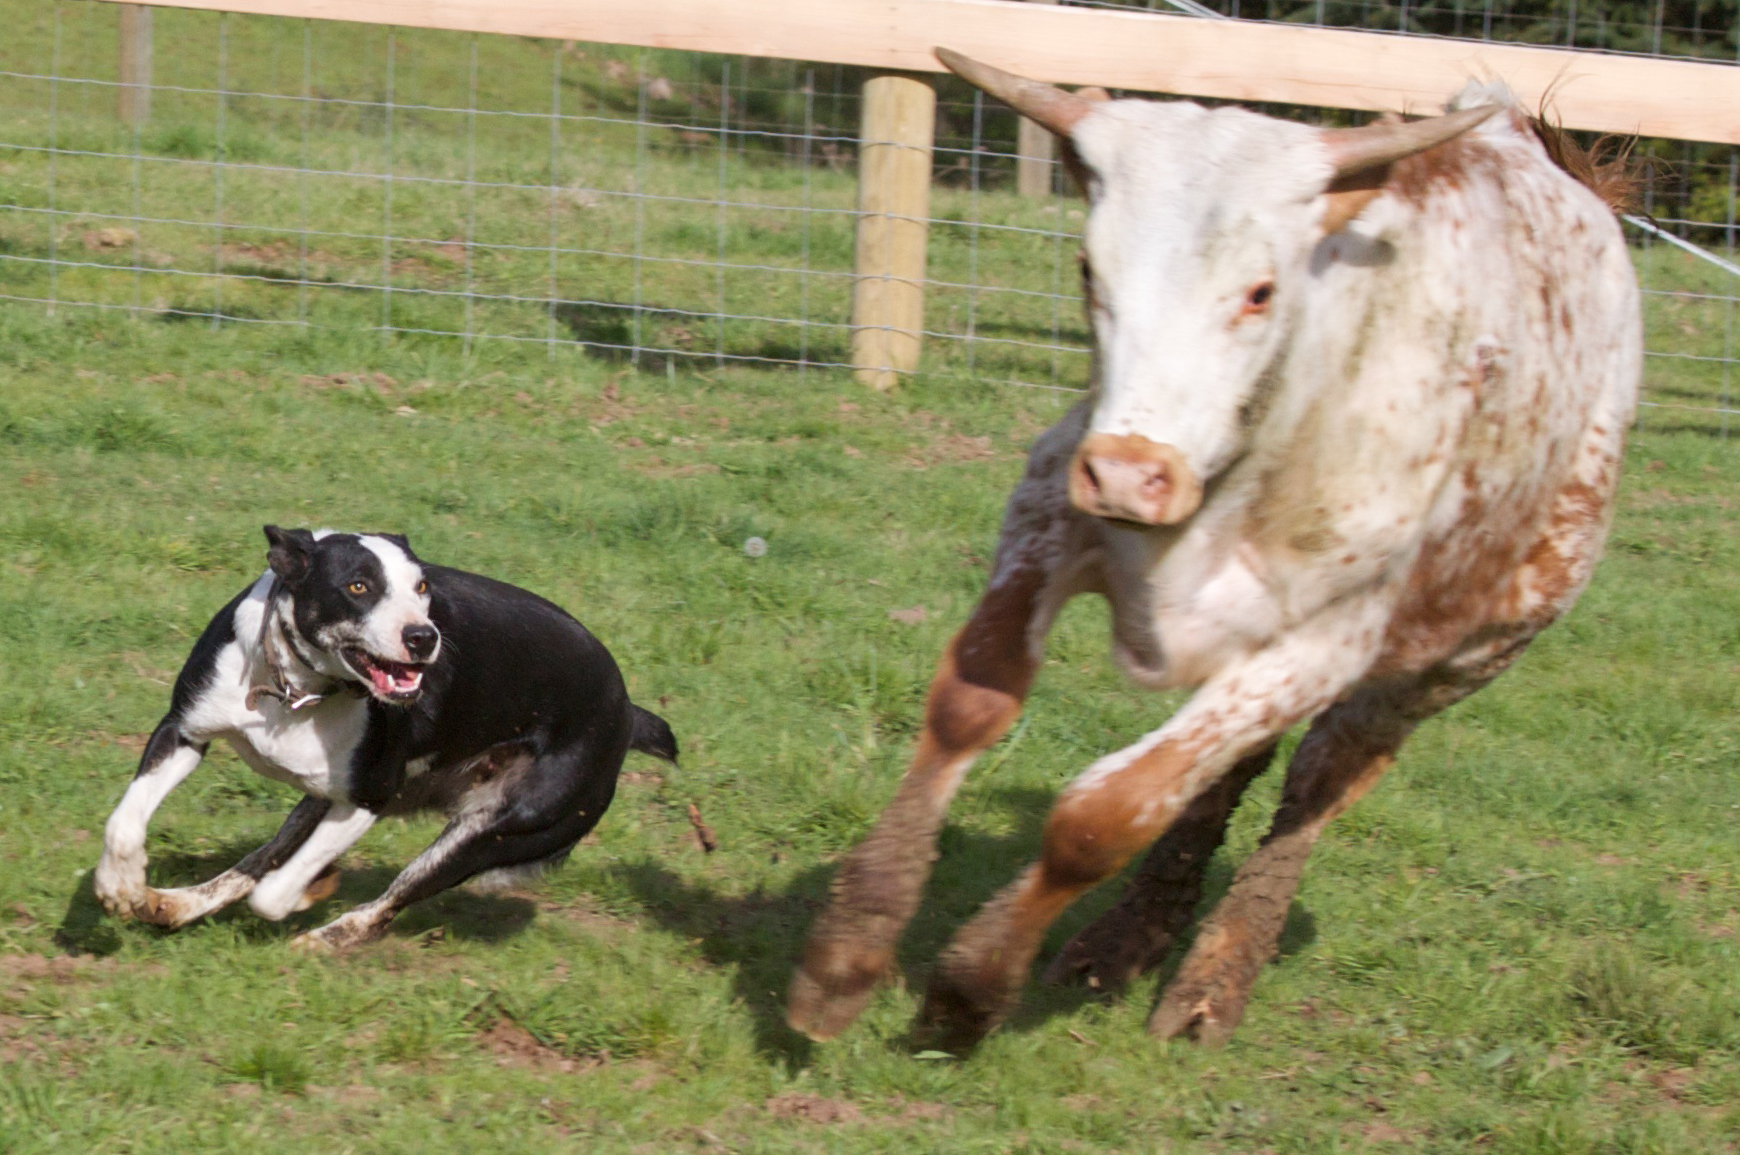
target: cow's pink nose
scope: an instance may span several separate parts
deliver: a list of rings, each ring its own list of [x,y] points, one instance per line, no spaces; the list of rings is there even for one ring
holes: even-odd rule
[[[1073,506],[1092,515],[1150,525],[1179,524],[1199,509],[1203,488],[1176,448],[1133,434],[1092,433],[1080,443],[1070,467],[1069,492]]]

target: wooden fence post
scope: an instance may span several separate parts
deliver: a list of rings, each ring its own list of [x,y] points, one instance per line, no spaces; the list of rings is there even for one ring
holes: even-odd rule
[[[1020,117],[1018,123],[1017,154],[1017,192],[1022,197],[1048,197],[1052,191],[1053,162],[1055,155],[1055,138],[1050,131],[1024,117]],[[1056,4],[1059,0],[1028,0],[1029,3]]]
[[[149,119],[151,98],[153,8],[123,3],[120,7],[118,114],[121,120],[130,125],[141,126]]]
[[[884,391],[893,387],[901,374],[916,370],[922,343],[924,285],[936,95],[929,81],[904,74],[885,74],[869,79],[863,87],[855,271],[852,314],[852,361],[858,382]]]

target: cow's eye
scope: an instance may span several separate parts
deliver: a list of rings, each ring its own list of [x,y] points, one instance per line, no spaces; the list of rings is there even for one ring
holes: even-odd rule
[[[347,588],[352,595],[361,596],[369,592],[369,586],[367,582],[359,580],[349,584]]]
[[[429,584],[426,579],[418,582],[415,588],[415,592],[420,596],[425,595],[429,592]]]
[[[1241,314],[1246,316],[1266,311],[1274,290],[1274,284],[1272,280],[1263,280],[1254,285],[1248,290]]]

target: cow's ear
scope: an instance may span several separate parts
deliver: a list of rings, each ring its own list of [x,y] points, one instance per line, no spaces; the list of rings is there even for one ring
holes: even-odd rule
[[[268,563],[273,573],[291,587],[298,585],[307,575],[316,541],[312,533],[305,529],[286,530],[274,525],[265,525],[264,532],[269,544]]]

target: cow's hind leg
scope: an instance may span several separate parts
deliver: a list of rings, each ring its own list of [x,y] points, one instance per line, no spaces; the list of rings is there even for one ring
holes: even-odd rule
[[[1415,679],[1366,688],[1324,712],[1312,725],[1289,766],[1282,800],[1267,836],[1236,873],[1232,887],[1203,924],[1183,964],[1159,1000],[1149,1022],[1150,1032],[1163,1037],[1186,1036],[1211,1045],[1223,1043],[1240,1023],[1256,977],[1273,957],[1306,862],[1324,828],[1366,793],[1393,763],[1396,752],[1419,723],[1483,686],[1512,662],[1532,634],[1498,638]]]
[[[1239,761],[1220,781],[1202,793],[1154,845],[1116,905],[1082,930],[1062,949],[1045,972],[1046,982],[1059,983],[1079,980],[1095,990],[1117,991],[1164,961],[1177,937],[1189,925],[1201,896],[1208,863],[1223,840],[1228,822],[1245,790],[1273,761],[1277,745],[1271,744]]]

